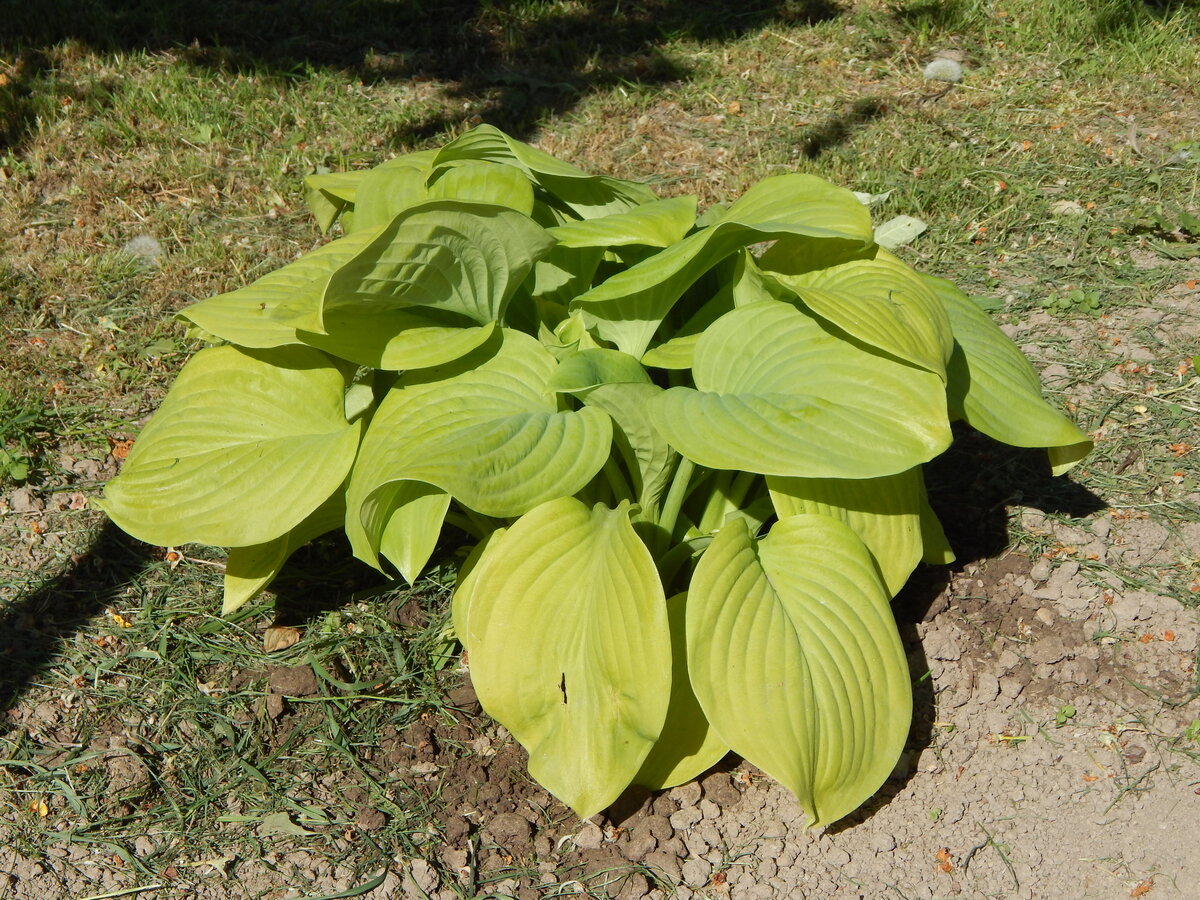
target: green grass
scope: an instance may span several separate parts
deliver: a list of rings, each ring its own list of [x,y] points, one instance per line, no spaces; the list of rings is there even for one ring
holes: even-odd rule
[[[65,467],[62,453],[107,464],[111,441],[134,436],[195,344],[170,317],[188,303],[251,281],[321,242],[299,195],[303,174],[373,165],[394,153],[438,144],[484,119],[593,170],[654,181],[663,194],[697,193],[705,204],[730,198],[765,175],[808,171],[861,191],[892,192],[875,216],[917,215],[931,226],[903,255],[987,299],[999,321],[1018,327],[1031,358],[1067,370],[1050,392],[1101,440],[1073,480],[1116,511],[1176,529],[1197,519],[1197,452],[1171,450],[1193,432],[1197,403],[1191,331],[1159,329],[1135,316],[1200,274],[1187,258],[1200,205],[1199,21],[1186,3],[1107,0],[1068,5],[1045,0],[739,4],[721,12],[669,3],[533,2],[449,3],[415,20],[407,3],[294,4],[298,22],[264,19],[253,3],[30,4],[0,39],[0,232],[9,236],[0,263],[0,446],[37,492],[98,491],[97,479]],[[274,613],[270,598],[232,621],[219,620],[220,555],[192,547],[174,568],[160,551],[100,531],[90,510],[48,510],[41,516],[55,544],[11,514],[2,520],[9,551],[0,562],[0,624],[24,641],[6,702],[16,713],[0,730],[0,812],[11,846],[36,859],[51,847],[78,847],[134,885],[205,872],[204,860],[269,860],[280,839],[260,833],[264,817],[283,812],[311,834],[295,839],[351,886],[367,882],[397,850],[418,856],[433,815],[371,753],[387,732],[439,707],[449,569],[417,587],[431,624],[405,630],[385,616],[405,591],[376,583],[337,546],[320,546],[288,569],[277,613],[304,633],[290,650],[267,654],[261,632]],[[268,667],[316,663],[324,673],[317,696],[294,702],[283,734],[266,709]],[[1200,562],[1182,556],[1159,566],[1115,567],[1116,578],[1196,601]],[[946,48],[963,53],[967,77],[946,93],[920,76],[925,62]],[[993,478],[1000,502],[1029,501],[1026,463],[999,459]],[[383,832],[357,833],[351,793],[390,813]],[[165,254],[148,266],[120,250],[139,234],[157,238]],[[1012,540],[1033,554],[1061,550],[1013,521]],[[148,774],[114,794],[122,753]],[[1078,334],[1070,343],[1044,328],[1048,310]],[[325,15],[327,39],[311,39],[307,25]],[[1114,370],[1124,381],[1114,390],[1092,388]],[[134,841],[148,830],[155,847],[139,855]],[[0,457],[0,494],[15,483]],[[1151,360],[1125,357],[1125,347],[1150,350]],[[1081,524],[1063,505],[1060,521]]]

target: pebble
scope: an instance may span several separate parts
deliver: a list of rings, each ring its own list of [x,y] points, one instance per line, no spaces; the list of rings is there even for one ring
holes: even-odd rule
[[[681,875],[685,884],[694,887],[701,887],[708,882],[711,870],[710,864],[698,858],[692,858],[683,863],[681,870]]]
[[[593,822],[586,822],[574,838],[574,842],[579,849],[590,850],[599,849],[603,842],[603,833],[600,827]]]
[[[897,845],[894,835],[886,832],[876,833],[872,841],[872,849],[877,853],[884,853],[889,852],[895,849]]]
[[[668,794],[681,808],[695,806],[700,802],[702,791],[701,786],[697,781],[692,781],[671,789]]]
[[[703,817],[701,812],[696,806],[689,806],[681,809],[671,815],[669,820],[672,827],[677,831],[685,830],[700,821]]]

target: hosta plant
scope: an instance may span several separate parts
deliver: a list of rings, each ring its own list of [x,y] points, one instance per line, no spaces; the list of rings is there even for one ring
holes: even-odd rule
[[[814,825],[837,821],[865,801],[892,771],[910,729],[910,676],[889,603],[919,561],[947,561],[946,539],[926,500],[921,466],[947,449],[955,419],[1017,447],[1048,447],[1053,470],[1063,472],[1087,453],[1088,438],[1041,398],[1037,377],[1020,352],[972,301],[947,281],[922,275],[875,243],[868,211],[850,191],[800,173],[767,178],[729,205],[698,212],[693,197],[659,198],[645,185],[591,175],[483,125],[438,150],[408,154],[370,170],[310,177],[307,198],[323,229],[340,228],[339,237],[243,288],[198,303],[181,314],[212,346],[194,354],[107,490],[103,507],[130,534],[159,546],[196,542],[229,547],[223,609],[231,612],[267,586],[294,550],[323,533],[343,528],[358,559],[413,582],[446,533],[477,542],[458,576],[452,615],[481,704],[529,750],[531,775],[585,818],[607,807],[631,782],[658,788],[689,781],[733,749],[790,788]]]

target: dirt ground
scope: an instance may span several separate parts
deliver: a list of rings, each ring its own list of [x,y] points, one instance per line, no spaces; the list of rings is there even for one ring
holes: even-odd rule
[[[394,854],[384,870],[357,888],[286,832],[288,822],[262,857],[197,861],[168,883],[134,884],[117,869],[97,865],[97,851],[66,843],[41,857],[8,842],[0,848],[0,897],[16,900],[132,894],[145,898],[322,897],[408,898],[606,896],[624,898],[1058,898],[1195,898],[1200,876],[1200,724],[1196,663],[1200,630],[1196,613],[1170,597],[1167,582],[1194,563],[1200,543],[1200,523],[1168,528],[1145,512],[1112,508],[1081,486],[1056,482],[1057,503],[949,481],[939,492],[934,478],[931,487],[962,561],[951,570],[921,569],[895,604],[918,693],[910,745],[892,777],[867,807],[829,829],[809,832],[795,799],[752,767],[732,755],[699,781],[657,794],[633,791],[593,821],[580,822],[527,777],[523,751],[478,710],[466,671],[455,672],[446,684],[449,719],[431,715],[404,731],[393,730],[366,759],[389,779],[396,801],[427,809],[431,826],[420,855]],[[1093,324],[1032,317],[1013,329],[1018,339],[1057,330],[1066,340],[1029,351],[1052,386],[1082,342],[1168,330],[1174,338],[1200,335],[1194,288],[1169,293],[1153,310],[1132,310]],[[52,558],[54,541],[30,540],[30,520],[68,514],[77,498],[67,482],[45,498],[13,490],[3,497],[3,527],[25,544],[10,544],[9,565]],[[302,666],[267,671],[267,707],[282,729],[307,725],[284,699],[316,692],[312,669]],[[96,749],[113,783],[127,787],[146,775],[116,735]],[[363,792],[342,793],[356,808],[352,838],[363,846],[388,818]],[[50,728],[56,710],[40,706],[9,711],[10,724]],[[1128,388],[1109,381],[1060,385],[1067,405],[1083,401],[1085,392]],[[1041,555],[1003,548],[1006,527],[1019,530]],[[103,476],[110,461],[79,462],[81,483]],[[964,442],[964,450],[987,466],[996,449]],[[1159,585],[1122,576],[1132,570],[1162,579]],[[1137,358],[1137,344],[1131,338],[1119,352]]]

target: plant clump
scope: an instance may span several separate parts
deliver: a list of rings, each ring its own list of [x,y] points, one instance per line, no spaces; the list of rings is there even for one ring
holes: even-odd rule
[[[889,602],[920,561],[948,562],[950,549],[926,498],[921,467],[948,448],[955,419],[1017,447],[1046,447],[1055,473],[1073,466],[1091,447],[1084,433],[1043,400],[1034,370],[977,304],[946,281],[920,274],[876,243],[867,208],[849,191],[802,173],[766,178],[732,203],[697,214],[695,198],[660,199],[644,185],[584,172],[483,125],[443,147],[399,157],[368,171],[311,176],[307,199],[323,230],[339,224],[343,236],[241,289],[200,302],[180,315],[215,345],[194,354],[105,492],[104,509],[129,534],[160,546],[194,542],[229,547],[223,609],[234,611],[268,585],[294,550],[323,533],[343,528],[356,558],[413,582],[427,566],[447,524],[476,541],[459,575],[451,611],[482,706],[528,749],[530,774],[584,818],[608,807],[631,782],[658,789],[691,780],[732,749],[790,788],[814,825],[832,823],[860,806],[892,772],[912,719],[910,677]]]

